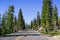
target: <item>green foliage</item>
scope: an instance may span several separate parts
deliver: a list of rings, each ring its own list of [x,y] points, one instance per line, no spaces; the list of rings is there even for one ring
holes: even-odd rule
[[[13,31],[13,26],[14,28],[13,23],[13,17],[14,13],[13,15],[14,10],[14,6],[9,6],[7,18],[7,23],[6,27],[7,33],[12,33]]]
[[[30,25],[26,23],[25,28],[27,29],[31,29],[31,26]]]
[[[52,20],[54,28],[54,30],[58,30],[58,14],[56,4],[53,8],[52,14],[53,12],[52,16]]]
[[[0,29],[0,37],[1,35],[1,27]]]
[[[30,25],[31,27],[31,29],[36,30],[38,30],[39,29],[41,25],[41,21],[39,11],[37,13],[37,20],[36,18],[32,20],[34,21],[31,21]]]
[[[32,30],[33,28],[33,24],[32,20],[30,24],[31,28]]]
[[[18,18],[18,30],[21,30],[19,29],[24,30],[25,28],[25,22],[23,18],[22,12],[21,8],[19,11]]]
[[[6,30],[5,21],[5,17],[3,13],[2,22],[1,32],[1,36],[4,36],[6,34]]]
[[[18,16],[18,22],[15,15],[15,18],[14,15],[14,6],[11,5],[10,7],[9,5],[8,12],[5,12],[5,14],[3,14],[2,21],[2,26],[0,23],[0,36],[4,36],[9,33],[16,32],[18,31],[18,27],[20,30],[20,27],[23,31],[25,28],[25,22],[23,18],[22,11],[20,8]],[[0,18],[0,20],[1,20],[1,19]]]
[[[60,35],[60,31],[54,31],[47,33],[51,36],[58,35]]]
[[[14,20],[14,29],[13,27],[14,32],[17,32],[18,31],[17,28],[18,30],[17,25],[17,20],[15,15]]]
[[[52,5],[52,0],[43,0],[43,7],[42,7],[42,13],[40,18],[40,14],[39,14],[39,11],[37,12],[37,18],[34,19],[31,21],[30,25],[27,24],[25,25],[25,20],[23,19],[23,15],[22,15],[22,9],[20,9],[18,14],[18,20],[17,19],[16,16],[14,17],[14,6],[9,6],[8,11],[6,12],[7,13],[7,15],[4,14],[2,18],[2,24],[0,24],[0,36],[3,36],[8,33],[17,32],[18,30],[25,30],[25,27],[26,27],[26,29],[28,29],[30,28],[34,30],[39,30],[41,26],[42,27],[42,31],[41,32],[45,34],[50,34],[51,35],[59,34],[60,32],[56,32],[56,30],[58,30],[58,28],[60,28],[60,19],[58,20],[58,10],[57,10],[57,7],[55,6],[52,8],[53,5]],[[0,18],[0,21],[1,21],[1,18]],[[59,27],[58,26],[59,25]],[[52,10],[53,9],[53,10]],[[52,32],[51,32],[52,31]]]
[[[36,30],[37,28],[36,19],[33,19],[33,30]]]
[[[1,22],[0,24],[0,37],[1,35]],[[0,23],[1,21],[1,13],[0,15]]]
[[[37,13],[37,21],[36,19],[37,23],[36,22],[37,25],[37,31],[39,29],[41,25],[41,21],[39,11]]]
[[[43,30],[48,32],[49,31],[48,27],[52,27],[52,8],[51,1],[53,0],[44,0],[43,3],[42,11],[42,15],[41,22],[42,20],[41,24],[42,23]]]
[[[39,32],[42,33],[45,35],[53,36],[58,35],[60,35],[60,31],[56,31],[48,32],[49,33],[41,31]]]
[[[58,20],[58,27],[60,30],[60,17]]]

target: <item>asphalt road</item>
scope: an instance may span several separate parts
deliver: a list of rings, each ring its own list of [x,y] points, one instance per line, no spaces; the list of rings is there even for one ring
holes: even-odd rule
[[[29,31],[26,30],[24,31],[20,31],[16,33],[9,34],[8,33],[6,37],[0,37],[0,40],[16,40],[18,37],[23,36],[25,37],[18,39],[21,40],[55,40],[49,37],[47,37],[36,31],[28,30]]]

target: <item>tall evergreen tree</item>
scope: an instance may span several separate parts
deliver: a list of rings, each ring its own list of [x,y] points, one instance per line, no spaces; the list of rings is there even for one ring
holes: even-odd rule
[[[7,18],[7,12],[6,12],[3,14],[3,17],[2,17],[2,23],[1,20],[0,20],[0,27],[2,28],[0,29],[1,30],[1,36],[4,36],[6,34],[6,21],[8,20],[6,19]],[[1,18],[0,19],[1,19]]]
[[[15,15],[14,20],[14,30],[16,33],[17,29],[17,20]]]
[[[1,32],[1,34],[3,37],[6,33],[6,25],[5,14],[3,14],[2,21],[2,25],[1,30],[2,28]]]
[[[25,25],[25,29],[30,29],[32,27],[30,25],[26,23]]]
[[[60,18],[58,18],[58,29],[60,29]]]
[[[0,37],[1,35],[1,13],[0,15]]]
[[[37,30],[37,24],[36,19],[33,19],[33,30]]]
[[[53,11],[52,14],[53,12],[52,17],[53,25],[55,30],[58,30],[58,13],[56,5],[53,7]]]
[[[18,26],[19,30],[24,30],[25,28],[25,22],[23,18],[22,12],[21,8],[19,11],[18,18]]]
[[[33,24],[32,20],[30,24],[31,28],[32,30],[33,28]]]
[[[53,26],[52,25],[51,22],[52,24],[51,18],[52,20],[52,7],[51,3],[52,5],[51,1],[53,0],[43,0],[43,4],[42,11],[42,24],[43,30],[47,32],[49,30],[51,30],[49,29]]]
[[[37,13],[37,29],[39,29],[41,25],[41,23],[39,11]]]
[[[14,6],[9,6],[8,11],[7,19],[7,23],[6,27],[7,33],[9,33],[13,32],[13,20],[14,10]]]
[[[3,13],[2,22],[1,33],[1,35],[5,35],[6,33],[5,27],[6,29],[5,22],[5,17]]]

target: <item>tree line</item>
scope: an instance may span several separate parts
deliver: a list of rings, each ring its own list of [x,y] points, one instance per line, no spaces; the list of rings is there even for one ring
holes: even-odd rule
[[[37,17],[32,20],[30,24],[29,24],[31,29],[36,30],[40,30],[44,32],[45,32],[49,33],[47,32],[58,31],[60,28],[60,21],[58,17],[58,10],[56,6],[57,5],[53,5],[52,0],[43,0],[42,12],[40,16],[39,10],[37,13]]]
[[[14,12],[14,6],[12,5],[10,5],[8,9],[8,11],[3,14],[2,19],[1,17],[1,13],[0,16],[0,20],[3,20],[1,21],[0,22],[0,36],[6,36],[4,35],[8,34],[19,31],[20,30],[25,30],[25,20],[23,19],[22,10],[23,9],[19,9],[18,15],[18,19],[14,14],[15,10]]]
[[[25,24],[25,21],[22,14],[22,9],[19,9],[18,16],[17,18],[14,14],[15,10],[14,12],[14,6],[12,5],[9,6],[8,11],[3,14],[2,19],[1,17],[1,13],[0,16],[0,20],[3,20],[1,21],[0,22],[0,36],[4,36],[4,35],[8,34],[19,31],[20,30],[25,30],[27,28],[28,29],[29,28],[33,30],[40,30],[48,33],[49,32],[54,31],[58,31],[60,28],[60,19],[58,17],[58,10],[56,6],[57,5],[53,5],[52,0],[43,0],[42,12],[40,16],[40,12],[38,10],[37,15],[37,17],[30,21],[32,22],[28,25],[29,24]]]

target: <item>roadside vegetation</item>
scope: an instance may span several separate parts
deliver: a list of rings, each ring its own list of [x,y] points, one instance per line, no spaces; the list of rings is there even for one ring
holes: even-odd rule
[[[38,31],[41,33],[47,36],[53,36],[60,35],[60,31],[54,31],[50,32],[46,33],[48,32]]]
[[[60,35],[60,30],[59,32],[60,28],[60,20],[58,19],[60,19],[58,15],[58,10],[56,5],[52,3],[52,0],[43,0],[42,11],[41,16],[38,10],[37,15],[37,17],[32,20],[30,24],[31,28],[31,29],[36,30],[44,34],[47,34],[51,36],[58,35]]]
[[[56,35],[60,35],[60,30],[59,32],[60,28],[60,19],[58,15],[58,11],[57,6],[52,3],[52,0],[43,0],[42,11],[41,10],[41,16],[39,11],[37,11],[37,15],[36,18],[32,19],[30,24],[26,24],[24,19],[23,16],[22,12],[23,14],[22,9],[19,9],[18,16],[17,18],[14,14],[15,10],[14,12],[14,6],[12,5],[9,6],[8,11],[5,12],[1,18],[1,13],[0,16],[0,36],[4,36],[4,35],[12,33],[17,32],[20,30],[22,30],[29,29],[38,31],[44,34],[47,34],[52,36]]]
[[[20,30],[25,30],[25,23],[22,13],[22,9],[19,9],[18,15],[18,19],[14,14],[15,10],[14,12],[14,6],[12,5],[10,5],[7,12],[4,13],[2,17],[1,18],[1,13],[0,16],[0,36],[5,36],[7,34],[12,34],[10,33],[18,32]]]

